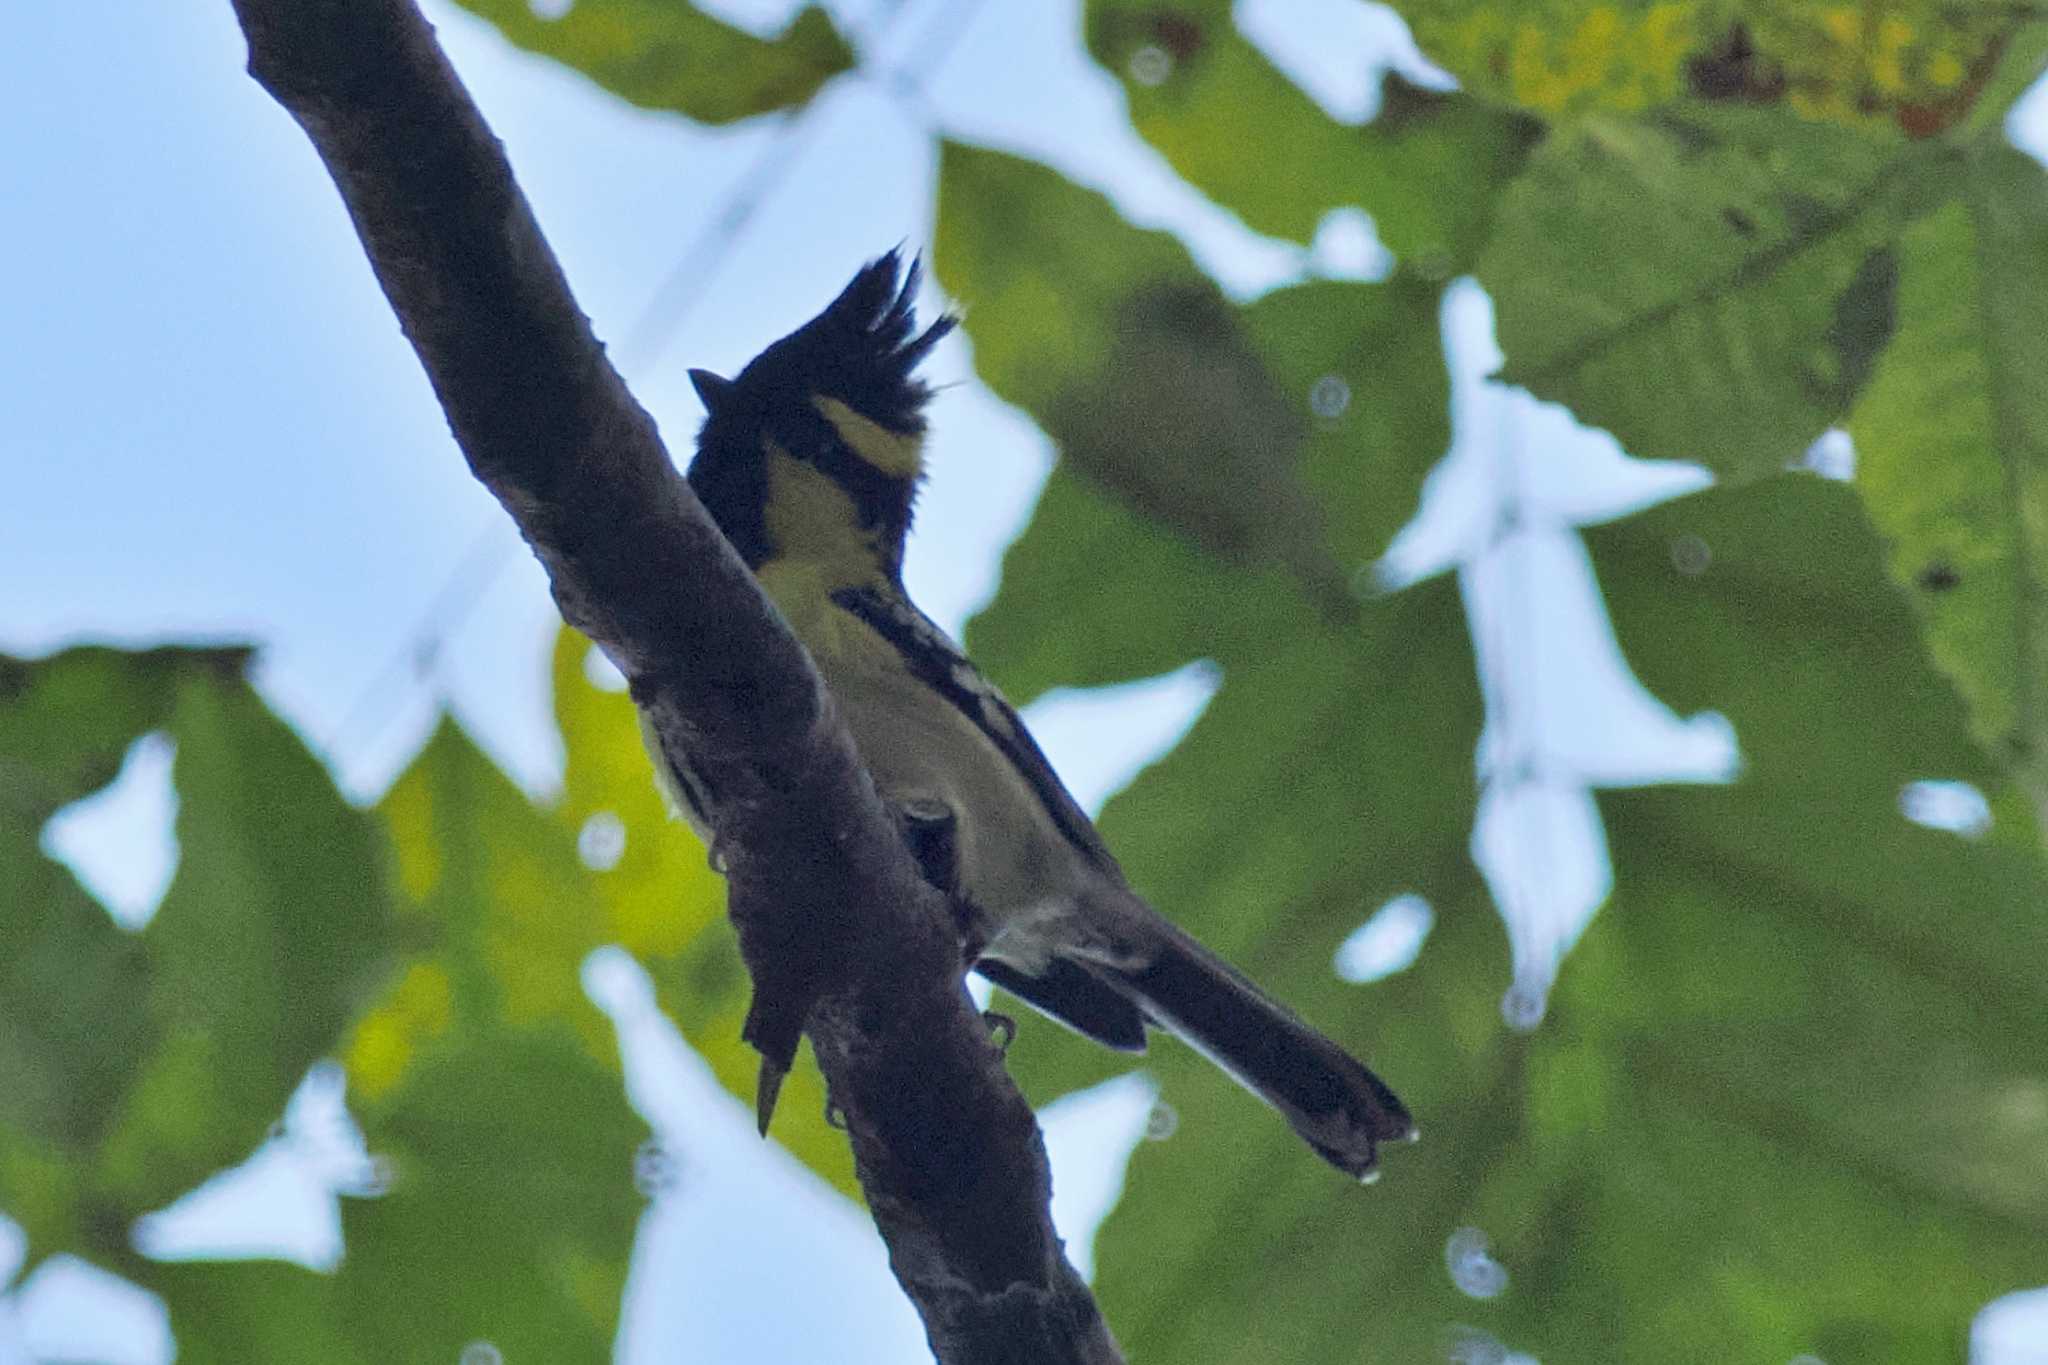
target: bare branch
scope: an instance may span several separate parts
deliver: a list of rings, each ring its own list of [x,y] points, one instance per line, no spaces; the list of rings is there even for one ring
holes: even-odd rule
[[[250,47],[250,72],[304,127],[337,184],[378,279],[429,376],[472,471],[499,498],[545,567],[562,614],[616,661],[671,753],[685,745],[715,791],[733,913],[757,992],[748,1037],[785,1063],[802,1026],[847,1117],[860,1177],[899,1278],[921,1313],[942,1362],[1112,1362],[1120,1358],[1092,1300],[1065,1258],[1049,1221],[1049,1176],[1039,1131],[960,987],[960,958],[947,911],[902,846],[812,665],[695,499],[581,315],[498,146],[410,0],[233,0]]]

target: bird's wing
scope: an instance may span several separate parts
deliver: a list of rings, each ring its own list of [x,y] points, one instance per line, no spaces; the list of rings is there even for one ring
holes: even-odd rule
[[[976,972],[1041,1012],[1105,1046],[1128,1053],[1146,1052],[1145,1018],[1140,1009],[1120,988],[1100,977],[1082,963],[1052,956],[1034,973],[992,957],[983,957],[974,964]]]
[[[1122,872],[1086,813],[1075,801],[1012,706],[941,629],[905,597],[867,586],[833,592],[833,601],[874,630],[902,656],[909,670],[974,724],[1029,782],[1057,828],[1080,852],[1121,880]]]

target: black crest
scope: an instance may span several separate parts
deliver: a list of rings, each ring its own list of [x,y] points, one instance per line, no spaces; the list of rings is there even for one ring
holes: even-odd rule
[[[702,370],[691,374],[713,420],[746,415],[773,417],[773,408],[785,404],[807,405],[812,396],[832,396],[888,430],[909,434],[923,432],[922,410],[932,391],[913,372],[937,342],[953,329],[957,320],[948,314],[917,334],[913,303],[922,277],[921,262],[913,258],[906,270],[894,249],[861,269],[835,300],[814,319],[765,349],[730,383]]]
[[[733,381],[700,369],[689,374],[708,413],[688,479],[736,548],[756,568],[777,549],[767,544],[761,509],[766,495],[764,453],[768,441],[830,473],[853,497],[866,525],[880,533],[885,560],[899,561],[914,493],[911,479],[890,477],[843,449],[832,426],[815,407],[815,398],[833,398],[890,432],[916,437],[926,429],[923,411],[932,389],[914,374],[918,364],[958,321],[946,314],[919,334],[913,309],[922,267],[914,257],[906,269],[894,249],[865,266],[818,316],[764,350]]]

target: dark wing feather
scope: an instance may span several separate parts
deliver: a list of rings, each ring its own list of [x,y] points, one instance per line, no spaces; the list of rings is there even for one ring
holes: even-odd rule
[[[1080,851],[1121,880],[1121,871],[1087,815],[1078,805],[1010,704],[946,635],[906,598],[865,587],[843,589],[833,594],[833,601],[871,627],[900,653],[910,671],[964,714],[1027,779],[1058,829]]]
[[[987,979],[1052,1018],[1107,1047],[1130,1054],[1146,1051],[1144,1017],[1137,1005],[1113,985],[1090,972],[1086,966],[1060,957],[1049,958],[1043,971],[1035,976],[1000,960],[984,957],[973,965]]]

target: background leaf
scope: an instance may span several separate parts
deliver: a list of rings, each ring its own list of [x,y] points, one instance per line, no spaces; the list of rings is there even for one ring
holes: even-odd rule
[[[1219,562],[1280,570],[1320,611],[1338,617],[1352,610],[1352,578],[1412,509],[1424,473],[1444,447],[1442,355],[1434,343],[1436,286],[1405,275],[1382,285],[1324,283],[1299,286],[1243,307],[1231,306],[1172,238],[1131,227],[1103,200],[1039,165],[950,142],[942,155],[936,266],[941,282],[962,303],[980,377],[998,394],[1026,409],[1061,446],[1061,479],[1078,475]],[[1033,587],[1015,596],[1063,614],[1068,599]],[[1056,645],[1098,661],[1107,640],[1070,638]],[[1120,554],[1074,561],[1084,574],[1118,573]],[[1053,518],[1045,534],[1064,537],[1075,531]],[[1196,652],[1207,652],[1218,626],[1212,622]],[[1192,587],[1188,580],[1153,576],[1153,583]]]
[[[1437,866],[1419,857],[1448,815],[1344,798],[1373,782],[1461,662],[1430,642],[1454,633],[1421,611],[1435,584],[1396,597],[1419,632],[1381,636],[1373,656],[1398,709],[1339,718],[1232,693],[1233,678],[1184,745],[1111,806],[1104,827],[1143,888],[1385,1069],[1417,1110],[1423,1142],[1389,1155],[1383,1184],[1349,1193],[1295,1149],[1286,1129],[1183,1050],[1162,1043],[1146,1061],[1181,1120],[1173,1139],[1143,1146],[1098,1248],[1104,1309],[1135,1356],[1250,1361],[1431,1357],[1465,1334],[1546,1358],[1656,1359],[1677,1341],[1702,1358],[1786,1358],[1806,1350],[1834,1362],[1953,1358],[1986,1298],[2048,1277],[2048,1038],[2042,1038],[2047,879],[2037,850],[1913,827],[1898,815],[1902,784],[1929,775],[2000,784],[1954,717],[1848,490],[1805,478],[1689,498],[1592,534],[1620,633],[1645,681],[1678,708],[1720,707],[1732,718],[1752,761],[1733,788],[1649,790],[1603,797],[1621,889],[1574,953],[1539,1031],[1517,1036],[1499,1022],[1502,944],[1471,873],[1439,842]],[[1416,966],[1365,991],[1335,982],[1327,952],[1362,904],[1401,886],[1426,890],[1437,922]],[[1011,1052],[1042,1094],[1089,1079],[1103,1067],[1052,1029],[1036,1029]],[[1448,1239],[1461,1227],[1483,1231],[1509,1280],[1498,1299],[1461,1294],[1446,1269]],[[1710,545],[1713,565],[1697,579],[1674,568],[1669,547],[1681,535]],[[1259,731],[1287,713],[1325,744],[1306,750]],[[1285,780],[1241,791],[1254,754]]]
[[[317,1362],[454,1359],[472,1342],[489,1342],[507,1359],[597,1360],[609,1352],[642,1199],[632,1185],[634,1153],[648,1131],[626,1106],[609,1026],[579,988],[580,962],[601,933],[601,920],[571,839],[501,774],[452,723],[445,722],[380,804],[405,892],[404,955],[365,1006],[343,1048],[351,1096],[378,1185],[343,1203],[345,1258],[332,1275],[276,1264],[151,1266],[144,1279],[169,1302],[183,1360]]]
[[[311,1065],[330,1050],[388,963],[391,916],[383,855],[370,822],[343,802],[322,765],[242,681],[186,672],[166,727],[178,748],[172,776],[178,792],[178,871],[144,937],[152,962],[149,1009],[162,1031],[160,1049],[138,1079],[130,1110],[110,1135],[102,1169],[127,1206],[141,1211],[180,1194],[199,1177],[252,1151]]]
[[[634,1154],[649,1132],[626,1105],[610,1026],[580,990],[581,960],[605,937],[602,912],[570,835],[533,806],[452,724],[445,723],[382,803],[408,897],[410,954],[378,1007],[360,1021],[345,1054],[366,1145],[391,1172],[388,1192],[344,1206],[348,1254],[336,1282],[337,1305],[357,1359],[453,1358],[471,1341],[488,1340],[508,1359],[594,1359],[608,1352],[642,1198],[631,1183]]]
[[[1890,334],[1896,266],[1891,242],[1949,185],[1950,162],[1934,152],[1742,111],[1690,109],[1649,124],[1592,120],[1552,136],[1502,202],[1499,229],[1478,270],[1497,303],[1505,379],[1569,406],[1582,421],[1608,429],[1636,456],[1696,461],[1732,478],[1782,470],[1849,406]],[[1657,242],[1656,252],[1616,252],[1616,241]]]
[[[391,919],[382,863],[369,821],[343,803],[323,769],[243,681],[240,650],[159,650],[138,654],[86,647],[36,662],[6,661],[0,759],[16,777],[0,845],[17,894],[4,901],[5,992],[0,994],[0,1065],[16,1074],[0,1103],[0,1203],[25,1227],[35,1258],[71,1250],[132,1272],[140,1263],[127,1244],[127,1224],[252,1150],[308,1067],[333,1045],[384,961]],[[119,930],[69,874],[36,847],[42,825],[59,805],[112,778],[131,739],[159,726],[176,746],[178,870],[155,917],[139,936]]]
[[[1400,6],[1425,50],[1474,90],[1550,118],[1607,113],[1641,114],[1690,95],[1781,106],[1804,119],[1929,135],[1967,117],[2011,37],[2030,17],[2022,10],[1993,1],[1893,0],[1853,6],[1813,0],[1628,0],[1592,4],[1582,0],[1497,0],[1477,5],[1444,0],[1410,0]]]
[[[2048,820],[2048,614],[2048,361],[2041,319],[2048,314],[2048,181],[2037,162],[2005,147],[1974,154],[1959,198],[1909,230],[1900,243],[1899,332],[1850,422],[1858,457],[1857,485],[1888,544],[1891,573],[1912,595],[1935,658],[1964,694],[1978,741],[2013,764]]]
[[[805,6],[775,40],[763,41],[676,0],[575,0],[557,17],[544,17],[528,0],[455,0],[498,28],[509,41],[581,72],[608,91],[640,107],[675,111],[701,123],[721,124],[806,103],[830,78],[852,67],[855,56],[823,10]]]
[[[1378,118],[1357,128],[1332,119],[1242,35],[1225,0],[1098,0],[1087,7],[1089,53],[1125,86],[1134,127],[1191,183],[1262,233],[1307,242],[1330,209],[1357,205],[1371,214],[1382,243],[1440,279],[1469,262],[1484,232],[1494,197],[1513,174],[1536,131],[1534,125],[1460,95],[1426,91],[1394,77],[1386,79]]]

